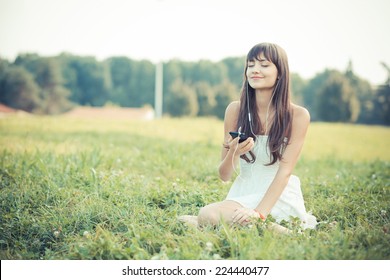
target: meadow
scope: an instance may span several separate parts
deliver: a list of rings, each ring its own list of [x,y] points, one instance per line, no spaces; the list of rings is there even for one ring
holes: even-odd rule
[[[319,221],[318,229],[301,231],[294,222],[286,225],[294,231],[291,235],[279,235],[266,230],[265,225],[259,222],[250,227],[229,227],[224,225],[214,228],[194,229],[177,221],[177,215],[195,214],[206,204],[224,199],[231,184],[219,181],[217,170],[222,142],[223,122],[210,118],[188,119],[165,119],[150,121],[132,121],[101,119],[80,119],[61,116],[49,117],[13,116],[0,118],[0,259],[187,259],[299,259],[333,260],[390,259],[390,154],[389,149],[390,127],[343,124],[311,123],[301,158],[294,173],[300,177],[307,210],[311,211]]]

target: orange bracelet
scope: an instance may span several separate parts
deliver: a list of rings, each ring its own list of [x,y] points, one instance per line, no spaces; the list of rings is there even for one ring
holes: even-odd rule
[[[259,217],[262,221],[265,221],[267,219],[263,216],[265,215],[263,215],[256,209],[253,210],[257,213],[258,213]]]

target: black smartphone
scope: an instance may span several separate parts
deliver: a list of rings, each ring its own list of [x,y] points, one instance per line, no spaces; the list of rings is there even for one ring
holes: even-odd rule
[[[248,138],[245,134],[246,133],[231,132],[228,133],[233,137],[233,139],[237,137],[238,136],[240,136],[239,143],[243,142],[244,141]]]

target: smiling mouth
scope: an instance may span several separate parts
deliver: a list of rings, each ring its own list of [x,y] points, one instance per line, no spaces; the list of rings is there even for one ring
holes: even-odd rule
[[[264,77],[257,76],[253,76],[253,77],[250,78],[252,79],[264,79]]]

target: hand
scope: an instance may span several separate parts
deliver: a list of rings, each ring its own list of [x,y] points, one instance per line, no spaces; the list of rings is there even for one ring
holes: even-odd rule
[[[254,210],[249,208],[245,208],[243,207],[235,210],[232,217],[232,223],[235,224],[245,225],[249,223],[251,220],[255,219],[259,219],[259,214]]]
[[[231,136],[228,142],[229,150],[230,151],[237,157],[241,156],[241,155],[245,154],[251,150],[254,146],[254,141],[252,137],[248,137],[246,140],[241,143],[238,143],[239,139],[239,137],[234,138],[234,140]]]

